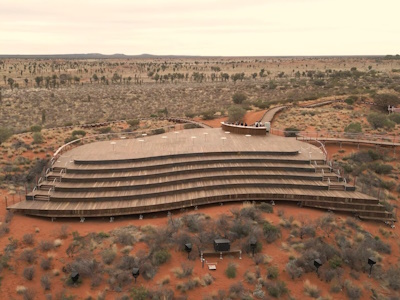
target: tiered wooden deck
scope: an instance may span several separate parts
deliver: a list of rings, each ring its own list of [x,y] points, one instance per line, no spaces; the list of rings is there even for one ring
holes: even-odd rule
[[[220,129],[194,129],[131,140],[123,139],[117,141],[99,142],[84,145],[71,150],[60,157],[37,190],[27,195],[26,200],[9,207],[9,209],[31,215],[54,217],[82,217],[115,216],[173,210],[207,204],[235,201],[291,201],[303,206],[315,207],[330,210],[353,212],[363,218],[382,220],[392,220],[392,215],[385,210],[378,200],[355,191],[354,187],[346,185],[325,163],[323,155],[318,148],[293,139],[274,136],[247,136],[229,134]]]

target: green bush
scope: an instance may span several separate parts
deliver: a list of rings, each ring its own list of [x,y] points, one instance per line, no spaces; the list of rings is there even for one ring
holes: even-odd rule
[[[239,104],[243,103],[246,99],[246,95],[242,94],[244,93],[238,92],[234,94],[233,93],[232,99],[235,104]]]
[[[273,206],[271,204],[264,202],[263,202],[259,204],[258,207],[261,211],[269,213],[273,213]]]
[[[236,273],[237,269],[235,264],[231,263],[229,263],[227,269],[225,271],[226,276],[229,278],[234,278],[236,277]]]
[[[386,128],[390,129],[395,127],[395,123],[393,121],[389,120],[387,116],[385,114],[379,113],[370,113],[367,117],[367,119],[373,129],[384,128]]]
[[[242,107],[238,105],[235,105],[228,108],[228,120],[229,122],[242,121],[246,113],[246,110]]]
[[[346,99],[345,98],[344,102],[349,105],[353,105],[354,103],[354,98],[350,97]]]
[[[390,120],[396,123],[396,124],[400,124],[400,113],[394,113],[390,114],[388,118],[390,119],[388,120]]]
[[[362,127],[360,123],[356,122],[357,123],[351,123],[347,126],[345,127],[344,131],[347,133],[361,133],[362,131]]]
[[[330,267],[334,269],[341,267],[343,262],[341,258],[338,256],[336,255],[330,259],[329,262]]]
[[[201,113],[203,121],[204,120],[211,120],[215,118],[215,111],[213,110],[207,110],[209,111],[205,111]]]
[[[35,144],[39,144],[43,143],[43,137],[41,133],[39,132],[34,132],[33,137],[33,143]]]
[[[394,168],[390,165],[383,164],[376,162],[370,164],[370,168],[376,173],[381,175],[382,174],[390,174]]]
[[[165,133],[165,129],[163,128],[160,128],[152,130],[152,134],[155,135],[161,134]]]
[[[400,104],[400,99],[396,95],[388,94],[377,94],[372,98],[374,98],[374,102],[379,109],[383,111],[387,112],[388,106],[389,105],[394,106],[398,106],[396,105]]]
[[[285,132],[284,133],[285,137],[296,137],[298,132],[301,131],[298,128],[294,127],[288,127],[284,130]]]
[[[7,140],[8,138],[12,136],[12,133],[10,129],[4,127],[0,127],[0,144],[1,144]]]
[[[288,293],[289,291],[286,286],[285,282],[279,281],[277,282],[267,282],[266,284],[269,295],[275,298],[279,298],[284,295]]]
[[[128,120],[127,122],[131,127],[135,127],[139,126],[140,122],[140,120],[136,119],[131,119],[133,120]]]
[[[148,299],[149,293],[147,289],[143,286],[139,286],[141,287],[133,287],[131,291],[131,293],[132,299],[139,300],[144,300]]]
[[[79,136],[84,137],[86,134],[87,133],[83,130],[75,130],[72,132],[72,136]]]
[[[42,129],[43,128],[39,125],[33,125],[35,126],[31,126],[31,131],[34,132],[40,132]]]
[[[279,274],[279,271],[277,266],[270,266],[268,267],[267,268],[267,278],[270,279],[274,279],[278,278]]]
[[[170,259],[171,255],[166,249],[162,249],[157,251],[153,254],[153,258],[152,260],[154,265],[158,266],[163,264],[165,263]]]
[[[267,242],[270,243],[274,242],[276,240],[281,237],[281,233],[280,228],[271,224],[267,221],[266,221],[263,226],[263,232]]]
[[[98,132],[102,134],[110,133],[112,130],[112,128],[110,127],[104,127],[97,129]]]
[[[192,123],[186,123],[188,124],[184,124],[184,129],[188,129],[201,128],[199,125]]]

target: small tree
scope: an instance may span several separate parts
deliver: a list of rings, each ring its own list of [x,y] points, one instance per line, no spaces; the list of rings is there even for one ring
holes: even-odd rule
[[[240,106],[239,105],[235,105],[228,108],[228,120],[229,122],[242,121],[246,113],[246,110]]]
[[[246,99],[246,95],[242,94],[244,93],[239,92],[234,94],[233,93],[232,99],[235,104],[239,104],[243,103]]]
[[[347,126],[345,127],[344,131],[347,133],[360,133],[362,132],[362,128],[360,123],[356,122],[355,123],[351,123]]]
[[[3,127],[0,127],[0,144],[1,144],[7,140],[12,134],[11,130],[7,128]]]

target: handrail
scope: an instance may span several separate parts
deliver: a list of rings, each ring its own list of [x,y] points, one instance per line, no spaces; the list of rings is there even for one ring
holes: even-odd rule
[[[43,177],[40,177],[37,183],[38,187],[43,180]]]
[[[53,190],[54,192],[54,186],[50,188],[48,192],[48,196],[50,196],[50,194]]]
[[[330,190],[330,188],[331,182],[329,176],[328,178],[328,190]]]
[[[344,186],[346,192],[347,185],[347,181],[346,178],[343,178]]]

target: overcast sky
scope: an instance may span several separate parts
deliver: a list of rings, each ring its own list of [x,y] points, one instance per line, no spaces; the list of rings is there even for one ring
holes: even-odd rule
[[[148,53],[152,54],[247,56],[292,55],[380,55],[400,53],[400,0],[221,0],[217,1],[205,0],[55,0],[0,0],[0,54],[59,54],[70,53],[137,54]]]

